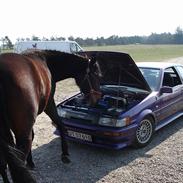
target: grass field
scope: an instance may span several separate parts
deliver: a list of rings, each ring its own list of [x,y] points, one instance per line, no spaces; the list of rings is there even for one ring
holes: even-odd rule
[[[94,51],[92,50],[99,51],[115,51],[129,53],[135,61],[157,61],[169,59],[183,56],[183,45],[119,45],[115,46],[102,46],[88,47],[84,47],[85,50],[90,51]]]

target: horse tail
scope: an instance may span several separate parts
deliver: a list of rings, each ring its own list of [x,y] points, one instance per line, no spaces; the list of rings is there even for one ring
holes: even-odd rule
[[[24,154],[20,151],[16,149],[16,148],[9,145],[9,144],[13,145],[12,142],[13,137],[10,130],[9,126],[7,123],[8,121],[6,117],[6,110],[4,98],[4,94],[3,87],[0,85],[0,129],[0,158],[4,159],[7,163],[8,164],[11,176],[14,183],[36,183],[35,179],[34,179],[25,165],[24,161],[23,160]]]

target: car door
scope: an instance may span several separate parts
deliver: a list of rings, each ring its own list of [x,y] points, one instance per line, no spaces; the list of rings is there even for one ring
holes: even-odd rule
[[[156,104],[157,110],[157,115],[158,121],[161,121],[173,115],[180,110],[182,103],[182,83],[178,74],[174,67],[170,67],[170,68],[165,69],[163,74],[163,78],[162,82],[161,87],[171,87],[172,89],[172,93],[166,93],[160,94]]]
[[[182,83],[181,87],[181,91],[180,104],[180,109],[182,113],[183,109],[183,66],[176,66],[176,69],[180,77],[181,83]]]

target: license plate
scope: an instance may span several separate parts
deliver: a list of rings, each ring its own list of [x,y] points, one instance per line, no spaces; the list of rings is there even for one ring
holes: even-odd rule
[[[69,130],[66,132],[68,132],[68,136],[79,139],[86,141],[87,141],[91,142],[92,140],[92,139],[91,135],[81,133]]]

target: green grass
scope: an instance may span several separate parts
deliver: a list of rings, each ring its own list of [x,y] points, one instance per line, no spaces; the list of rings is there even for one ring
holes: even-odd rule
[[[88,47],[84,47],[85,50],[90,51],[113,51],[129,53],[134,60],[137,61],[159,61],[183,56],[183,45],[117,45],[115,46],[102,46]]]
[[[0,50],[0,54],[1,53],[13,52],[13,50],[7,49],[2,49],[4,50]]]

